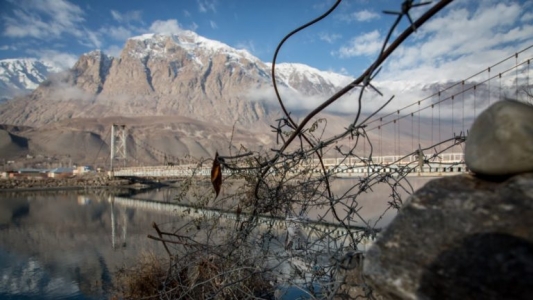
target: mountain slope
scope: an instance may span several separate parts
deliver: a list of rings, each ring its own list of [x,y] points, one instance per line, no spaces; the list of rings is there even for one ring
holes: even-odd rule
[[[245,145],[250,149],[256,150],[265,145],[272,145],[274,137],[268,134],[254,133],[245,130],[232,128],[232,126],[216,125],[184,117],[168,116],[162,116],[157,118],[149,117],[114,117],[85,119],[79,118],[60,121],[38,128],[24,127],[0,126],[0,158],[20,161],[20,156],[27,153],[37,156],[58,159],[69,157],[76,163],[107,165],[110,149],[110,126],[117,123],[123,125],[127,128],[127,143],[128,163],[132,165],[147,164],[162,164],[166,162],[174,162],[185,157],[201,158],[212,157],[216,150],[228,151],[231,145],[231,151],[237,152],[241,145]]]

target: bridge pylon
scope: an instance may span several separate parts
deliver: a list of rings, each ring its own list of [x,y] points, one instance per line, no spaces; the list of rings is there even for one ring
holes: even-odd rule
[[[124,167],[126,164],[127,153],[126,142],[127,135],[126,134],[126,126],[124,125],[113,124],[111,130],[111,144],[110,151],[111,149],[110,158],[110,169],[112,173],[114,169],[114,161],[115,159],[124,161],[123,162]]]

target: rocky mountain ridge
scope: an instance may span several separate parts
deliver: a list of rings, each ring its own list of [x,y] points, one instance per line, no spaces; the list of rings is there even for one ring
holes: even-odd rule
[[[148,34],[128,39],[118,59],[111,57],[97,50],[83,55],[69,71],[52,76],[38,87],[31,95],[18,98],[0,107],[0,123],[19,125],[40,126],[68,118],[86,118],[117,115],[124,116],[156,116],[169,115],[184,116],[220,124],[248,126],[259,123],[266,123],[278,114],[278,110],[270,107],[274,100],[270,70],[271,66],[262,62],[245,50],[237,50],[219,42],[206,39],[190,31],[185,31],[177,35],[166,35]],[[277,81],[280,88],[292,98],[322,95],[329,95],[351,79],[349,77],[329,72],[323,72],[303,65],[291,64],[278,64],[277,69]]]

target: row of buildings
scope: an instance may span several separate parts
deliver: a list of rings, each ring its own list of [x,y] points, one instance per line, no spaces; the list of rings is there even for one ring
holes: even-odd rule
[[[89,172],[93,172],[93,169],[89,166],[80,166],[78,167],[62,167],[50,169],[25,168],[17,170],[11,171],[6,171],[2,173],[2,178],[6,179],[9,178],[66,178],[87,173]]]

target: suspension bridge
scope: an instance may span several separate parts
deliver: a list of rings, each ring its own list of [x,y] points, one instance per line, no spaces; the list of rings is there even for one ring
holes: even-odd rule
[[[446,85],[439,84],[433,85],[431,94],[418,100],[404,99],[400,103],[409,103],[403,107],[386,110],[370,119],[366,123],[365,133],[373,138],[372,146],[365,138],[360,146],[363,152],[356,157],[328,158],[323,159],[324,168],[333,175],[340,177],[363,176],[376,172],[400,172],[409,166],[408,175],[423,176],[445,176],[469,171],[464,164],[463,143],[467,138],[468,130],[476,116],[492,103],[507,98],[522,99],[531,96],[530,63],[533,57],[533,44],[470,76]],[[156,148],[137,136],[124,125],[113,125],[111,129],[111,142],[110,169],[113,176],[144,177],[161,177],[210,176],[210,163],[200,164],[178,163],[184,160]],[[142,159],[136,157],[127,151],[128,138],[131,134],[135,141],[130,147],[141,148],[160,163],[154,166],[142,166]],[[322,167],[317,159],[300,162],[293,172],[308,169],[312,172],[323,172]],[[231,176],[232,170],[223,170],[223,174]],[[126,161],[137,165],[128,167]]]

